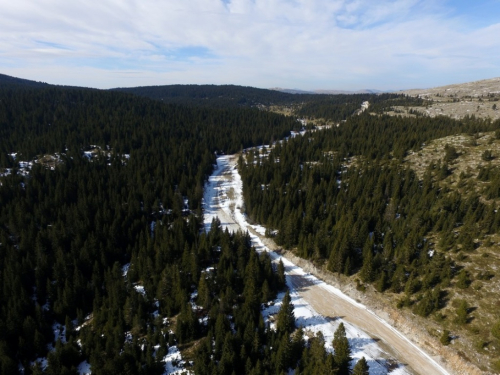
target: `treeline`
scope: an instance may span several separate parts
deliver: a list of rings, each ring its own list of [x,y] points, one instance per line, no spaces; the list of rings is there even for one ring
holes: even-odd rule
[[[290,94],[275,90],[260,89],[252,87],[247,87],[232,85],[166,85],[162,86],[152,86],[125,88],[117,88],[112,90],[125,92],[162,101],[166,103],[173,103],[193,106],[220,107],[227,108],[228,106],[237,107],[250,107],[262,105],[288,105],[299,104],[308,101],[328,97],[328,95],[302,94]]]
[[[499,123],[469,119],[460,122],[446,118],[422,118],[380,117],[364,115],[352,118],[338,128],[307,134],[276,145],[267,157],[261,158],[254,152],[241,158],[239,166],[243,181],[246,210],[251,219],[278,230],[276,241],[288,248],[296,248],[299,256],[326,264],[330,270],[347,275],[358,274],[360,282],[374,283],[377,290],[402,293],[400,306],[412,306],[416,314],[427,316],[444,305],[446,295],[444,291],[452,282],[457,268],[446,254],[449,250],[467,252],[473,251],[477,244],[472,240],[482,234],[496,233],[500,227],[500,219],[495,206],[483,203],[475,193],[464,196],[441,187],[437,182],[447,176],[449,167],[446,163],[431,165],[420,180],[412,169],[401,164],[401,159],[409,149],[418,149],[423,142],[459,132],[475,132],[492,130],[499,127]],[[429,239],[433,233],[438,235],[440,252]]]
[[[402,94],[381,94],[370,101],[370,106],[369,111],[380,114],[385,112],[390,111],[396,106],[425,106],[429,104],[432,104],[432,100],[425,99],[418,97],[414,97]]]
[[[299,160],[308,161],[318,161],[327,152],[333,152],[341,158],[353,156],[360,156],[369,160],[385,159],[389,160],[393,158],[401,160],[410,150],[417,151],[425,142],[450,135],[460,133],[474,134],[481,131],[493,131],[499,127],[499,121],[484,120],[467,117],[459,121],[444,116],[432,117],[405,118],[385,115],[374,116],[366,114],[351,117],[348,122],[318,134],[322,136],[311,135],[314,140],[297,138],[291,143],[292,148],[296,148],[296,153]]]
[[[421,106],[425,104],[425,100],[399,94],[339,94],[335,95],[319,94],[292,94],[278,91],[231,85],[168,85],[164,86],[153,86],[126,88],[118,88],[113,90],[120,91],[169,103],[216,108],[238,107],[285,106],[293,107],[294,116],[310,118],[322,118],[326,120],[337,121],[344,120],[356,113],[364,101],[370,101],[370,112],[382,113],[389,110],[394,106]]]
[[[217,283],[208,286],[205,292],[207,306],[217,305],[218,287],[231,283],[234,293],[227,296],[227,304],[244,302],[241,292],[253,278],[239,276],[234,270],[245,272],[238,265],[252,264],[252,275],[262,275],[252,286],[259,292],[266,289],[262,283],[267,283],[267,296],[273,296],[279,286],[267,259],[254,257],[246,236],[222,233],[216,228],[208,236],[200,235],[202,194],[205,180],[212,170],[216,152],[231,152],[285,136],[298,125],[292,119],[256,110],[186,108],[121,93],[67,88],[15,89],[8,87],[0,90],[0,168],[11,168],[11,174],[0,179],[0,374],[41,373],[42,367],[31,363],[37,358],[48,357],[47,374],[75,374],[79,362],[87,360],[95,374],[137,373],[142,374],[161,373],[163,365],[160,361],[170,344],[201,337],[206,333],[191,308],[189,296],[207,275],[201,271],[210,266],[216,266]],[[61,159],[57,164],[35,163],[27,178],[19,173],[18,162],[57,153]],[[175,336],[170,337],[162,318],[178,315]],[[89,145],[99,146],[100,150],[89,161],[82,153]],[[56,343],[53,328],[55,322],[65,327]],[[128,262],[131,266],[125,278],[122,268]],[[226,259],[226,254],[238,253],[238,258]],[[137,293],[138,285],[144,286],[145,294]],[[75,330],[90,315],[85,327]],[[16,161],[8,154],[17,152]]]
[[[363,102],[368,101],[369,105],[368,112],[382,113],[389,110],[394,106],[403,106],[407,105],[418,106],[424,105],[424,99],[416,98],[398,94],[344,94],[342,95],[319,96],[308,101],[296,110],[296,114],[301,117],[321,118],[326,120],[335,121],[345,120],[354,115],[359,111]]]
[[[118,152],[129,153],[133,150],[145,148],[155,139],[171,142],[190,142],[192,147],[197,145],[205,147],[204,151],[220,151],[228,153],[239,151],[243,147],[260,144],[283,136],[297,124],[293,119],[254,109],[218,109],[188,108],[183,106],[163,104],[158,102],[121,93],[93,90],[52,88],[30,90],[0,89],[1,154],[16,151],[28,158],[47,152],[65,152],[66,148],[73,152],[79,152],[81,148],[93,144],[104,147],[109,145]]]

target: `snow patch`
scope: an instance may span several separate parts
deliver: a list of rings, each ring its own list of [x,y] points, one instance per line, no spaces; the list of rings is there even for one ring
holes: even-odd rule
[[[84,321],[81,325],[76,327],[75,330],[75,331],[79,331],[89,323],[92,317],[92,314],[90,314],[86,317],[85,317]]]
[[[122,267],[122,276],[125,277],[127,276],[130,266],[130,263],[128,263],[123,266]]]
[[[66,329],[65,325],[60,324],[56,322],[56,323],[53,324],[52,328],[54,335],[54,342],[57,342],[59,339],[64,345],[66,342]]]
[[[146,292],[145,291],[144,286],[140,285],[134,285],[134,288],[136,291],[144,296],[146,296]]]
[[[193,372],[189,371],[184,368],[185,363],[182,359],[181,354],[177,346],[171,346],[168,350],[168,354],[162,359],[165,363],[165,370],[164,375],[173,374],[185,374],[189,375],[190,374],[194,374]]]
[[[85,360],[78,365],[77,370],[79,375],[89,375],[92,373],[90,364]]]

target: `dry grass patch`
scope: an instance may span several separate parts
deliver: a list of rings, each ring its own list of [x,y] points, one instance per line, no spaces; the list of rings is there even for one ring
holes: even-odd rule
[[[446,288],[448,304],[437,313],[438,330],[447,329],[451,332],[453,339],[450,346],[462,353],[473,363],[477,365],[484,371],[492,371],[491,365],[500,354],[500,342],[491,335],[491,328],[500,319],[500,301],[498,297],[500,293],[500,278],[497,273],[500,268],[500,234],[482,236],[479,240],[480,246],[473,251],[468,252],[458,251],[450,251],[446,254],[454,260],[458,270],[465,269],[470,276],[470,283],[468,287],[463,289],[458,287],[458,276],[455,276],[449,288]],[[463,325],[458,324],[456,320],[458,308],[461,300],[466,301],[469,307],[468,323]],[[436,323],[429,321],[427,326],[432,327]]]
[[[456,264],[456,271],[466,270],[470,278],[470,284],[465,289],[458,286],[458,276],[454,277],[449,288],[446,288],[448,303],[436,315],[436,319],[424,323],[428,329],[434,328],[438,331],[449,330],[454,338],[450,346],[465,356],[484,371],[496,371],[494,364],[500,356],[500,341],[492,336],[491,328],[500,318],[500,239],[500,234],[482,234],[473,240],[477,248],[471,251],[463,251],[459,245],[450,250],[442,249],[438,246],[441,233],[431,235],[428,239],[436,244],[436,250],[445,252]],[[419,150],[410,153],[404,161],[422,179],[430,166],[436,166],[432,171],[433,181],[444,188],[459,192],[464,196],[473,193],[479,194],[484,204],[499,204],[498,200],[488,200],[483,193],[484,188],[488,183],[477,179],[481,167],[489,166],[500,167],[500,142],[492,131],[475,135],[460,134],[435,140],[425,145]],[[438,167],[446,162],[446,146],[455,148],[458,156],[454,159],[448,161],[450,172],[446,178],[438,178]],[[463,325],[458,324],[456,319],[458,306],[463,299],[469,305],[468,323]],[[488,161],[482,156],[488,149],[494,157]],[[460,236],[462,227],[454,228],[455,236]]]
[[[294,113],[295,108],[291,106],[282,106],[272,105],[267,108],[270,112],[271,112],[287,116],[292,116]]]
[[[427,89],[406,90],[399,93],[431,100],[433,103],[424,108],[422,107],[412,107],[410,108],[432,117],[443,115],[458,119],[468,116],[474,116],[480,118],[490,118],[494,120],[500,118],[500,78],[490,79]],[[397,111],[402,108],[396,108]]]
[[[446,146],[454,147],[458,154],[457,158],[448,162],[451,174],[439,183],[466,193],[472,191],[480,193],[483,186],[488,183],[477,180],[480,168],[487,166],[496,166],[500,167],[500,140],[496,139],[494,132],[488,132],[475,135],[468,135],[462,134],[450,136],[434,140],[429,143],[424,145],[419,151],[411,151],[404,161],[415,170],[419,178],[423,178],[424,174],[431,164],[438,167],[439,163],[445,163]],[[486,151],[490,151],[493,158],[489,161],[484,160],[483,155]]]
[[[36,163],[38,163],[44,166],[44,167],[53,169],[57,166],[62,163],[62,160],[57,156],[47,154],[40,157],[36,160]]]

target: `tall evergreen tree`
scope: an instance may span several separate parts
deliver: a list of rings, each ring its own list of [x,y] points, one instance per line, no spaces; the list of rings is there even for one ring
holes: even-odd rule
[[[362,357],[356,364],[353,369],[352,374],[353,375],[369,375],[369,367],[366,360],[365,361],[365,357]]]
[[[348,340],[346,336],[345,328],[343,323],[340,323],[337,329],[334,334],[334,338],[332,344],[334,351],[333,359],[339,375],[350,375],[350,362],[352,359],[351,355],[351,351]]]
[[[282,305],[278,313],[277,318],[277,331],[282,335],[290,335],[295,328],[295,322],[294,307],[291,301],[291,298],[288,290],[287,290],[284,297],[282,301]]]

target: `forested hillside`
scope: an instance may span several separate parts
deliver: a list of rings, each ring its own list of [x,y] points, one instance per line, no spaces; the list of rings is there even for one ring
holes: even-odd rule
[[[323,119],[329,121],[333,121],[337,122],[348,118],[356,114],[360,109],[360,105],[365,101],[369,102],[369,111],[376,113],[381,114],[388,110],[394,106],[408,106],[406,105],[421,106],[426,102],[423,99],[394,94],[382,94],[378,95],[372,94],[343,94],[341,95],[332,95],[318,96],[313,98],[297,108],[294,113],[303,118]]]
[[[218,107],[228,108],[228,106],[237,107],[248,107],[278,105],[288,105],[299,104],[308,101],[328,97],[328,95],[302,94],[292,94],[284,93],[279,91],[231,85],[167,85],[163,86],[152,86],[125,88],[117,88],[112,90],[122,91],[162,101],[166,103],[172,103],[201,106]]]
[[[474,318],[469,314],[476,309],[464,300],[454,299],[458,290],[468,289],[474,279],[488,282],[494,275],[483,269],[474,275],[455,261],[469,258],[479,246],[489,247],[500,227],[500,216],[497,212],[500,185],[495,177],[486,177],[486,169],[481,169],[478,178],[487,183],[481,189],[486,195],[463,182],[458,186],[470,186],[466,190],[458,190],[443,182],[450,174],[459,155],[454,147],[446,146],[443,157],[427,164],[427,169],[419,175],[405,160],[406,155],[416,154],[426,142],[453,134],[461,133],[473,135],[500,129],[500,122],[470,118],[459,121],[442,116],[437,118],[423,117],[411,118],[368,115],[367,113],[350,118],[338,127],[306,134],[275,145],[272,149],[252,151],[241,157],[239,163],[244,185],[246,211],[250,218],[269,227],[268,234],[284,247],[294,249],[297,254],[320,265],[325,264],[330,271],[352,277],[360,291],[371,283],[377,291],[394,295],[399,308],[409,308],[414,314],[424,317],[433,317],[442,324],[455,330],[464,329]],[[488,328],[469,328],[478,335],[476,351],[485,352],[485,346],[494,349],[500,347],[498,328],[490,329],[499,317],[493,317]],[[450,330],[445,330],[443,342],[449,343]],[[494,359],[500,353],[490,351]],[[463,172],[460,179],[467,178]]]
[[[14,77],[2,74],[0,74],[0,85],[2,85],[2,87],[10,86],[14,86],[18,88],[25,87],[47,87],[50,85],[46,83],[28,80]]]
[[[260,308],[285,290],[284,265],[273,266],[269,258],[253,251],[248,234],[224,232],[216,219],[209,233],[202,232],[203,186],[219,154],[241,153],[239,168],[244,186],[245,210],[251,220],[263,224],[280,245],[337,274],[348,275],[361,291],[372,285],[377,291],[393,296],[398,307],[443,323],[468,326],[473,309],[464,300],[452,299],[456,289],[468,289],[474,278],[487,282],[495,276],[485,271],[473,275],[460,264],[482,245],[491,244],[500,227],[499,203],[500,181],[496,176],[495,152],[483,153],[484,164],[476,175],[482,189],[467,188],[470,171],[464,171],[454,186],[446,182],[462,153],[447,145],[441,157],[416,170],[424,146],[441,137],[499,131],[500,123],[468,117],[460,121],[444,117],[389,117],[382,113],[398,108],[427,105],[422,99],[398,95],[296,95],[236,86],[160,86],[106,91],[55,86],[1,76],[0,89],[0,374],[75,374],[89,366],[94,374],[164,374],[166,358],[181,349],[195,374],[282,374],[292,367],[296,374],[349,374],[350,349],[342,327],[335,335],[335,354],[325,352],[323,336],[304,338],[305,332],[296,328],[289,294],[285,295],[274,330],[265,325]],[[280,141],[302,126],[295,116],[308,120],[320,119],[337,126]],[[500,348],[498,323],[480,335],[490,348]],[[287,117],[264,110],[272,106],[288,107],[294,116]],[[261,144],[274,144],[273,148],[242,151]],[[450,331],[444,330],[443,342],[451,340]],[[368,111],[359,111],[363,102],[369,101]]]
[[[113,90],[122,91],[168,103],[217,108],[238,107],[257,107],[263,109],[276,108],[280,109],[287,108],[290,114],[302,118],[321,119],[329,121],[342,121],[357,113],[363,101],[369,101],[371,106],[370,111],[378,113],[382,113],[395,106],[420,106],[428,102],[423,99],[394,94],[350,94],[329,95],[323,94],[291,94],[278,91],[230,85],[167,85],[165,86],[152,86],[128,88],[118,88]]]
[[[213,168],[216,152],[232,152],[285,136],[298,125],[293,119],[258,110],[198,109],[169,105],[123,93],[61,88],[19,89],[8,87],[0,90],[0,302],[0,374],[20,373],[75,374],[80,363],[90,364],[93,374],[164,373],[163,358],[176,342],[181,344],[212,333],[223,348],[225,338],[218,334],[216,323],[223,324],[226,336],[227,315],[234,316],[237,331],[252,323],[254,328],[259,325],[260,302],[268,300],[283,286],[283,280],[273,270],[268,258],[255,256],[245,235],[222,233],[216,224],[208,235],[200,234],[201,202],[204,181]],[[202,311],[210,316],[204,325],[197,321]],[[201,310],[192,310],[191,303],[199,304]],[[245,305],[240,315],[232,310]],[[264,340],[261,326],[257,340]],[[250,361],[259,360],[257,352]],[[198,288],[198,297],[190,295]]]

